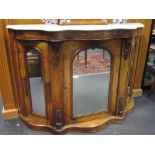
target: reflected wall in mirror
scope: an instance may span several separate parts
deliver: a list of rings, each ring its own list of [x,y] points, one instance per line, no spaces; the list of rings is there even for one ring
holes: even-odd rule
[[[77,117],[81,115],[87,115],[93,113],[101,112],[103,111],[107,111],[108,105],[108,98],[109,90],[110,76],[111,62],[111,58],[110,54],[107,50],[95,48],[96,49],[88,49],[78,52],[75,56],[73,62],[73,117]]]
[[[45,116],[45,101],[44,96],[43,83],[41,69],[41,55],[39,50],[35,48],[33,48],[27,51],[27,61],[28,71],[30,87],[31,97],[31,101],[32,105],[33,113],[38,115]]]

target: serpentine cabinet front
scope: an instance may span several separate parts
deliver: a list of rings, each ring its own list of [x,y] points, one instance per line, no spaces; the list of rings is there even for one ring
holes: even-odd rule
[[[66,30],[62,31],[27,29],[19,29],[8,26],[10,45],[10,52],[8,55],[10,62],[10,68],[12,75],[12,83],[14,87],[14,97],[15,97],[20,117],[31,129],[49,131],[55,133],[63,133],[70,130],[74,131],[93,132],[103,128],[106,124],[113,123],[121,123],[124,117],[129,111],[133,109],[134,104],[132,94],[136,64],[140,39],[141,28],[129,29],[95,30]],[[35,78],[35,74],[31,74],[33,69],[33,71],[37,75]]]

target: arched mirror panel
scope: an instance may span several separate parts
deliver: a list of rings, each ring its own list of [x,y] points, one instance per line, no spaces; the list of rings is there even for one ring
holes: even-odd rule
[[[111,62],[111,58],[110,54],[107,50],[95,48],[96,49],[88,49],[77,52],[75,56],[74,55],[73,66],[73,117],[77,117],[81,115],[86,115],[99,112],[107,111],[108,105],[108,98],[109,90],[110,76]]]
[[[42,75],[41,68],[41,55],[40,51],[36,48],[32,48],[27,51],[27,63],[29,79],[30,86],[31,100],[33,113],[38,115],[45,116],[45,106],[44,91]]]

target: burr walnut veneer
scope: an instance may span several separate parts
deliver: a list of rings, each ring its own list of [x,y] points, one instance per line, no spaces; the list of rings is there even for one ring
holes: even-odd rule
[[[16,103],[16,107],[19,112],[19,116],[31,129],[48,131],[59,134],[68,131],[94,132],[102,128],[106,125],[112,123],[121,123],[125,115],[134,108],[133,93],[133,88],[137,58],[139,46],[142,24],[123,24],[119,25],[115,24],[110,24],[108,25],[80,25],[64,26],[58,25],[54,26],[40,25],[8,25],[7,27],[9,34],[10,51],[8,54],[9,67],[11,71],[11,78],[14,92],[14,96]],[[102,111],[76,117],[73,116],[73,58],[79,51],[89,49],[93,49],[98,48],[107,50],[110,53],[111,59],[110,78],[108,96],[108,106],[107,111]],[[32,93],[31,93],[26,53],[30,49],[37,49],[41,56],[41,77],[43,84],[44,97],[45,117],[34,112],[32,104]]]

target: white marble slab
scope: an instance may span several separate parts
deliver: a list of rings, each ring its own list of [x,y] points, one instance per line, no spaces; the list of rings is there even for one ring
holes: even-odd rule
[[[47,25],[43,24],[27,25],[7,25],[6,27],[7,29],[20,30],[34,30],[51,31],[92,31],[109,30],[119,30],[117,29],[124,30],[133,30],[144,27],[144,25],[140,23],[128,23],[126,24],[116,24],[100,25]]]

